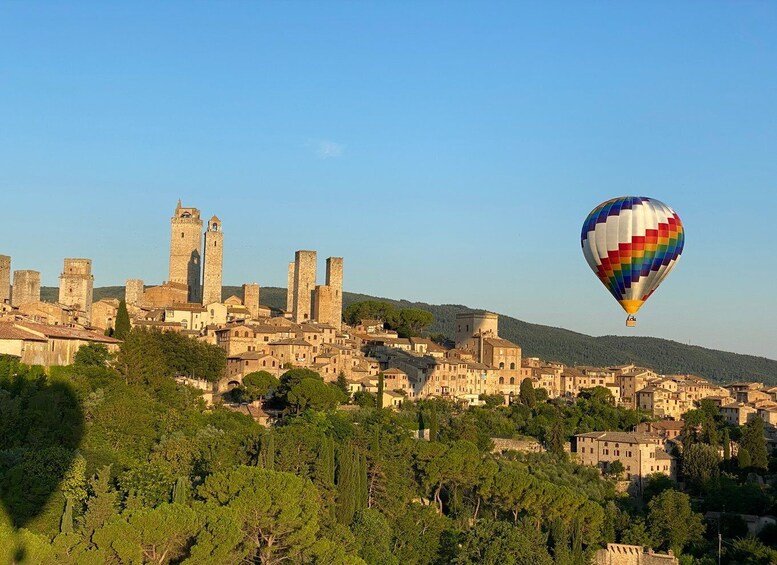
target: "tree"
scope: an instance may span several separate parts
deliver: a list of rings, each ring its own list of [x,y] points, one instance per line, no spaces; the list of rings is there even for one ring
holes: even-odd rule
[[[757,469],[767,470],[768,464],[768,454],[764,432],[764,424],[761,417],[757,416],[755,418],[743,426],[741,442],[741,448],[746,449],[750,456],[751,460],[751,466]]]
[[[289,406],[295,413],[299,414],[307,409],[311,409],[321,411],[331,410],[344,401],[344,395],[335,384],[328,384],[319,379],[306,378],[291,388],[287,395],[287,402]]]
[[[360,541],[362,546],[359,554],[368,565],[398,565],[398,559],[391,554],[392,532],[391,525],[384,515],[373,509],[364,509],[359,512],[354,520],[352,529],[356,539]]]
[[[384,377],[383,373],[378,373],[378,387],[376,399],[377,407],[380,411],[384,406],[384,401],[383,397],[384,391]]]
[[[531,408],[535,407],[536,399],[535,392],[531,378],[527,377],[522,380],[520,385],[519,394],[519,398],[521,403]]]
[[[724,461],[729,461],[731,457],[731,453],[730,436],[728,428],[724,428],[722,436],[723,456]]]
[[[411,337],[420,334],[421,331],[434,323],[434,317],[432,313],[424,310],[412,308],[406,308],[399,311],[399,318],[395,328],[402,337]]]
[[[280,383],[279,379],[267,371],[258,371],[247,374],[243,379],[243,383],[248,397],[251,401],[265,398],[271,392],[275,390],[279,387]]]
[[[671,549],[679,556],[688,544],[701,540],[705,529],[702,519],[702,515],[692,511],[689,496],[674,490],[666,490],[651,500],[649,504],[648,522],[650,534],[663,549]]]
[[[347,379],[345,373],[341,371],[338,375],[336,383],[340,389],[346,396],[350,398],[350,392]]]
[[[114,335],[115,339],[124,340],[130,332],[131,328],[129,316],[125,300],[120,300],[115,323]]]
[[[106,345],[99,343],[89,343],[91,344],[81,346],[78,350],[74,358],[74,364],[76,365],[105,367],[108,363],[111,357]]]
[[[557,411],[556,417],[552,425],[548,438],[547,444],[549,452],[555,455],[563,455],[565,452],[565,447],[566,439],[564,429],[564,423],[563,416],[560,411]]]
[[[551,565],[554,561],[547,552],[545,536],[529,521],[522,521],[515,525],[502,521],[496,521],[488,519],[482,519],[477,522],[474,527],[466,531],[461,542],[461,546],[455,563],[491,565],[511,564],[516,565]]]
[[[243,534],[242,545],[249,548],[258,561],[264,565],[292,562],[303,562],[302,556],[315,544],[319,528],[319,496],[316,488],[309,480],[290,474],[246,466],[210,475],[198,489],[198,493],[208,505],[226,507],[233,512],[234,518]]]
[[[607,473],[611,476],[617,479],[621,476],[625,469],[624,465],[618,460],[613,460],[608,466]]]
[[[704,443],[698,443],[689,445],[683,452],[682,470],[687,480],[691,486],[698,490],[703,489],[708,483],[719,475],[719,458],[717,448]]]
[[[739,468],[743,470],[750,468],[752,464],[752,460],[749,451],[744,447],[740,446],[737,456],[737,460]]]

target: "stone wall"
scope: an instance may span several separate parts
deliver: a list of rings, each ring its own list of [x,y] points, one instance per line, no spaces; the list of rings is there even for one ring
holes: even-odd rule
[[[59,280],[59,303],[76,309],[85,312],[87,317],[91,317],[94,278],[92,274],[92,261],[88,259],[65,258],[64,267]]]
[[[255,319],[259,317],[259,306],[260,288],[258,284],[252,282],[252,284],[243,284],[243,296],[244,294],[243,302],[244,306],[250,311],[252,319]]]
[[[214,216],[208,223],[208,228],[205,233],[204,242],[204,260],[202,288],[202,304],[205,305],[222,301],[222,278],[223,256],[223,234],[220,220]]]
[[[6,303],[10,303],[11,293],[11,256],[0,255],[0,304]]]
[[[295,257],[294,286],[294,297],[293,320],[296,324],[311,320],[312,315],[312,305],[313,293],[315,289],[316,277],[316,251],[311,251],[301,250],[296,252]]]
[[[546,451],[538,441],[534,440],[495,438],[491,438],[494,445],[491,453],[501,453],[504,451],[512,450],[522,452],[540,453]]]
[[[12,305],[16,307],[25,304],[33,302],[40,302],[40,272],[29,270],[23,270],[19,271],[15,271],[13,276]]]

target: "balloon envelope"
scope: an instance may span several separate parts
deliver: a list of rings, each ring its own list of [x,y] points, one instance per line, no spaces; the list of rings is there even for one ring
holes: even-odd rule
[[[583,253],[590,267],[628,314],[634,315],[673,268],[681,255],[684,244],[684,230],[679,217],[670,206],[651,198],[630,196],[609,200],[594,208],[585,220],[582,230],[581,241]]]

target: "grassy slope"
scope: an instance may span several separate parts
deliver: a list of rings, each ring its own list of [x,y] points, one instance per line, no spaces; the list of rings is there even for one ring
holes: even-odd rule
[[[762,381],[777,384],[777,361],[759,357],[713,350],[657,338],[608,336],[594,337],[559,328],[528,323],[500,314],[500,335],[522,346],[524,356],[560,361],[567,364],[611,365],[631,363],[652,368],[661,373],[691,373],[722,382],[741,379]],[[430,331],[434,333],[440,332],[452,337],[456,313],[471,309],[462,305],[432,305],[401,300],[378,298],[401,307],[416,307],[431,311],[436,320]],[[268,287],[261,289],[261,303],[276,308],[285,308],[286,289]],[[125,287],[101,287],[94,290],[95,299],[123,297]],[[344,306],[360,301],[377,298],[366,295],[344,292]],[[44,287],[41,292],[42,300],[56,301],[57,288]],[[242,296],[241,287],[224,287],[224,298],[234,294]]]

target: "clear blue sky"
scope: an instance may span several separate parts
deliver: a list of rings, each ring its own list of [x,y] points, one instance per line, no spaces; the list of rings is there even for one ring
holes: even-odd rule
[[[460,303],[591,334],[650,335],[777,359],[777,195],[777,5],[772,2],[152,2],[8,2],[0,5],[0,253],[13,255],[13,269],[40,269],[45,285],[56,285],[64,256],[92,257],[97,286],[122,284],[129,277],[157,283],[166,278],[170,218],[177,200],[222,218],[225,234],[225,283],[286,286],[286,265],[296,249],[317,248],[321,262],[329,255],[345,256],[346,290],[437,303]],[[586,214],[602,200],[626,194],[657,197],[676,209],[686,226],[686,248],[677,268],[640,312],[637,330],[626,332],[624,313],[587,267],[580,250],[579,231]]]

